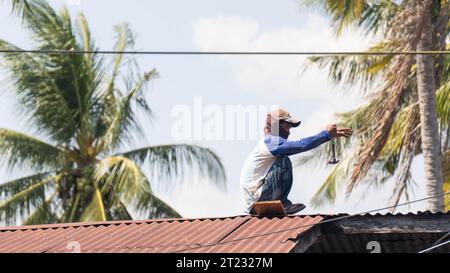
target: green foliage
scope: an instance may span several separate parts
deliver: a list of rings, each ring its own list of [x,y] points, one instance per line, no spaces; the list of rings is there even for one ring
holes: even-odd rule
[[[331,17],[333,26],[337,36],[341,35],[344,30],[349,27],[361,27],[368,33],[383,31],[384,32],[388,29],[392,22],[392,19],[401,8],[395,1],[389,0],[381,0],[377,1],[365,0],[300,0],[300,3],[308,7],[318,7],[326,12]]]
[[[6,183],[9,188],[13,188],[12,192],[16,192],[0,203],[0,220],[4,221],[8,224],[14,223],[19,215],[20,218],[27,215],[35,208],[41,206],[44,201],[45,203],[46,187],[49,183],[56,183],[61,178],[62,174],[46,176],[42,181],[35,180],[43,176],[40,174],[37,175],[20,179]],[[24,184],[29,184],[24,188]],[[21,189],[18,192],[17,189]]]
[[[11,4],[12,12],[17,15],[23,18],[32,14],[32,7],[34,0],[9,0],[10,4]]]
[[[143,126],[138,119],[139,112],[151,120],[152,112],[146,98],[148,86],[159,75],[155,69],[142,73],[137,73],[137,66],[123,54],[118,54],[111,60],[97,54],[3,54],[1,64],[7,72],[12,84],[8,89],[16,95],[19,113],[28,120],[30,128],[36,128],[40,136],[46,137],[44,141],[26,134],[0,128],[0,145],[1,161],[10,168],[33,170],[40,173],[0,184],[0,222],[13,224],[20,220],[27,224],[82,221],[97,221],[131,219],[133,214],[146,218],[161,217],[181,217],[175,210],[154,194],[147,178],[141,168],[148,163],[152,176],[172,180],[180,179],[188,167],[194,172],[209,178],[220,188],[224,188],[225,176],[223,166],[218,156],[208,149],[192,145],[171,145],[153,146],[122,152],[127,148],[135,146],[144,136]],[[74,21],[65,7],[58,13],[45,0],[32,0],[26,6],[31,12],[23,12],[23,20],[34,41],[33,48],[44,50],[52,49],[97,51],[85,15],[79,14]],[[114,50],[123,51],[133,47],[135,37],[126,23],[115,27],[116,39]],[[121,70],[127,63],[131,72],[123,82],[118,79],[123,75]],[[0,40],[0,49],[20,49],[4,40]],[[16,9],[26,2],[17,1]]]
[[[165,145],[146,147],[124,153],[123,156],[131,159],[136,162],[143,163],[147,161],[153,173],[159,174],[154,178],[161,179],[167,179],[172,182],[177,177],[181,177],[185,175],[184,171],[188,168],[190,169],[194,168],[200,172],[200,174],[212,177],[219,187],[225,187],[224,181],[225,176],[224,168],[216,154],[212,151],[195,145],[178,144],[176,145]]]
[[[361,93],[367,96],[367,103],[351,111],[338,114],[340,124],[354,129],[355,133],[351,140],[338,147],[338,152],[343,158],[342,162],[336,166],[313,198],[313,204],[319,206],[335,200],[338,186],[347,185],[347,197],[359,182],[369,182],[373,185],[381,185],[391,177],[395,177],[395,188],[391,200],[392,204],[397,204],[402,196],[407,198],[412,184],[410,169],[413,158],[421,152],[420,117],[418,111],[416,68],[414,59],[404,55],[395,56],[389,55],[360,55],[358,56],[325,56],[309,58],[308,66],[315,65],[322,69],[328,69],[331,82],[343,89],[359,84]],[[338,35],[347,27],[356,27],[363,30],[368,34],[378,35],[384,39],[367,50],[371,52],[411,50],[417,48],[416,43],[420,30],[416,22],[418,18],[408,1],[340,1],[336,0],[318,1],[305,1],[308,5],[321,7],[330,17]],[[450,98],[449,83],[450,70],[448,56],[436,58],[436,77],[439,81],[437,93],[437,108],[440,125],[442,154],[449,152]],[[442,29],[442,22],[449,21],[445,11],[449,4],[448,1],[435,1],[433,6],[435,34],[434,47],[438,50],[446,47],[445,40],[437,38],[448,33],[448,25]],[[327,149],[320,149],[317,153],[304,158],[301,163],[308,162],[315,162],[326,154]],[[449,164],[447,156],[443,161],[444,166]],[[382,86],[376,85],[377,82],[383,82]],[[347,149],[348,153],[343,153],[342,149]]]
[[[0,152],[3,156],[0,159],[6,163],[10,169],[15,167],[30,168],[37,170],[48,169],[57,169],[63,167],[62,162],[64,162],[64,150],[27,135],[7,129],[0,128]],[[47,155],[44,157],[41,155]]]
[[[362,93],[366,93],[372,90],[374,83],[382,77],[393,57],[392,55],[348,55],[344,56],[311,56],[305,66],[305,70],[315,64],[319,69],[328,69],[329,73],[329,80],[336,85],[342,85],[344,90],[355,85],[359,85]],[[376,45],[369,48],[366,52],[380,52],[393,50],[393,44],[386,42],[381,42]]]

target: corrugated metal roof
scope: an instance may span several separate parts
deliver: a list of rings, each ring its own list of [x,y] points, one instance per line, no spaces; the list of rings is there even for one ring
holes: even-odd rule
[[[443,237],[450,231],[436,224],[436,228],[442,230],[433,232],[410,231],[405,233],[399,230],[390,232],[373,232],[361,231],[361,233],[349,234],[344,233],[328,234],[322,234],[318,240],[308,248],[307,253],[368,253],[373,250],[368,244],[374,242],[379,243],[381,253],[416,253],[432,246],[435,242]],[[414,213],[410,212],[406,213],[385,213],[365,214],[352,217],[351,219],[362,219],[368,222],[372,221],[372,219],[377,218],[376,220],[381,225],[381,219],[386,220],[393,217],[399,217],[398,219],[405,217],[412,217],[413,221],[417,220],[416,224],[425,220],[431,223],[435,218],[427,218],[431,216],[438,217],[444,221],[450,216],[450,211],[444,212],[419,211]],[[429,251],[431,253],[450,253],[450,243],[437,249]],[[329,215],[327,219],[338,218],[344,216],[348,216],[348,214],[338,214],[336,215]],[[407,228],[405,225],[403,228]]]
[[[322,235],[307,251],[307,253],[368,253],[374,249],[369,247],[369,243],[378,243],[380,247],[380,253],[417,253],[432,246],[437,240],[447,233],[378,233],[374,234],[352,234]],[[428,251],[431,253],[450,253],[450,243],[434,250]]]
[[[243,253],[260,253],[291,252],[297,244],[301,244],[300,236],[324,219],[335,219],[349,214],[337,214],[333,215],[313,215],[289,216],[278,218],[261,218],[249,216],[241,216],[217,218],[189,219],[175,219],[81,223],[56,224],[48,225],[13,227],[0,227],[0,252],[74,252],[73,247],[79,246],[81,252],[124,252],[133,253],[137,252],[148,253],[184,252]],[[393,252],[413,252],[423,246],[427,246],[442,233],[400,235],[413,237],[399,237],[394,234],[361,234],[349,236],[344,234],[330,235],[324,235],[310,248],[308,252],[326,252],[330,251],[343,252],[367,252],[366,241],[378,239],[384,242],[384,251]],[[386,217],[395,216],[401,217],[435,215],[450,215],[449,213],[433,213],[425,210],[425,212],[409,213],[364,214],[356,217],[367,217],[367,220],[380,216]]]
[[[329,218],[336,217],[347,216],[352,215],[353,217],[358,216],[368,217],[373,216],[425,216],[427,215],[431,216],[450,215],[450,211],[444,212],[434,212],[427,210],[428,211],[407,212],[406,213],[398,212],[393,213],[391,212],[383,212],[385,213],[377,212],[368,213],[354,214],[341,213],[329,214],[316,214],[318,215]]]
[[[73,246],[79,246],[81,252],[85,253],[92,252],[138,252],[149,253],[156,252],[160,253],[169,252],[210,252],[233,253],[241,252],[252,253],[261,253],[290,252],[297,243],[298,236],[311,228],[312,226],[300,227],[318,223],[325,217],[317,215],[318,216],[292,216],[280,218],[260,218],[248,216],[240,216],[224,218],[151,220],[90,223],[80,223],[0,228],[0,252],[73,252]]]

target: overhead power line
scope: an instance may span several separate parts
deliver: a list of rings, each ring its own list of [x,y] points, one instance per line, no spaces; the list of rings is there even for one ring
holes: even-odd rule
[[[5,49],[0,49],[0,53],[7,54],[23,54],[27,53],[32,54],[91,54],[116,55],[118,54],[129,55],[420,55],[427,55],[450,54],[450,51],[370,51],[372,52],[364,51],[346,51],[326,52],[316,51],[318,52],[310,51],[256,51],[119,51],[97,50],[60,50],[56,49],[52,50],[27,50]]]
[[[434,246],[438,244],[443,240],[449,236],[450,236],[450,232],[449,232],[443,236],[435,242],[432,246]]]
[[[275,234],[298,229],[306,227],[311,227],[323,224],[337,221],[357,216],[360,216],[389,209],[391,209],[412,204],[443,196],[450,194],[450,192],[446,192],[439,194],[435,195],[424,198],[418,199],[395,205],[380,208],[366,211],[354,214],[351,214],[338,217],[311,224],[307,224],[279,230],[255,235],[251,236],[247,236],[220,242],[208,244],[200,245],[179,250],[173,251],[173,253],[181,252],[209,247],[240,241]]]
[[[433,249],[437,248],[450,242],[450,240],[442,244],[441,243],[443,240],[449,236],[450,236],[450,232],[448,232],[448,233],[441,237],[437,240],[428,248],[417,253],[425,253]]]
[[[438,248],[447,244],[450,243],[450,240],[447,241],[437,245],[432,246],[432,247],[426,249],[419,252],[417,253],[425,253],[431,250]]]

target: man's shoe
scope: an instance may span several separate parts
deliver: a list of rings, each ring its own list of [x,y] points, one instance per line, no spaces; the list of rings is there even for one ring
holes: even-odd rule
[[[297,204],[288,205],[290,206],[285,207],[285,210],[286,214],[290,215],[291,214],[295,214],[301,211],[307,207],[305,205],[300,203],[295,203]]]

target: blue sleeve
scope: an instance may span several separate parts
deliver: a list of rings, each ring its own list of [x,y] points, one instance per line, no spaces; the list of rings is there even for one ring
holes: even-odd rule
[[[284,138],[267,135],[265,139],[265,143],[272,155],[277,156],[288,156],[308,151],[315,148],[324,143],[331,140],[331,136],[328,131],[324,131],[314,136],[309,137],[296,141],[289,141]]]

